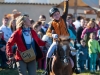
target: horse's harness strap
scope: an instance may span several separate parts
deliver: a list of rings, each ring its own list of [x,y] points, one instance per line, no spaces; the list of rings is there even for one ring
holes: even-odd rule
[[[61,58],[65,58],[70,59],[70,57],[66,56],[58,56]]]
[[[65,56],[59,56],[60,60],[61,58],[66,59],[67,59],[67,60],[69,64],[70,58],[71,57]],[[62,59],[61,61],[63,61]]]

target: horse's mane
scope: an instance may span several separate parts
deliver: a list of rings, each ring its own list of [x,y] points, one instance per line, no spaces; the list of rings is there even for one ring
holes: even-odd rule
[[[66,53],[69,53],[70,49],[69,42],[70,44],[70,39],[66,36],[60,36],[58,40],[57,48],[56,53],[57,54],[59,54],[59,52],[62,53],[60,51],[62,50],[62,46],[65,45],[67,45],[67,50],[65,51],[69,51]]]

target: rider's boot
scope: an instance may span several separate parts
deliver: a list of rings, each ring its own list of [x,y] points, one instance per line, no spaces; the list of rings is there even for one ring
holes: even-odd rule
[[[50,58],[47,58],[46,61],[46,67],[47,75],[49,75],[50,69]]]

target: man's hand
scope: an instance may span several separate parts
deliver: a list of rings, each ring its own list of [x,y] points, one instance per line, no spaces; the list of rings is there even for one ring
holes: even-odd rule
[[[8,60],[10,60],[10,61],[15,59],[13,58],[15,57],[9,57]]]

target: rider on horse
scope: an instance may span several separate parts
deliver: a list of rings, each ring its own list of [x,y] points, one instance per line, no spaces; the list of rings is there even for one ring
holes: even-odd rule
[[[50,36],[51,38],[52,36],[52,30],[56,31],[55,32],[55,34],[58,34],[56,35],[54,35],[53,37],[56,42],[56,38],[54,36],[55,36],[59,35],[57,36],[63,36],[61,35],[66,36],[70,37],[69,36],[69,34],[66,23],[66,19],[68,12],[68,0],[64,0],[64,12],[62,16],[60,16],[60,12],[58,8],[54,7],[53,7],[49,10],[49,14],[52,20],[49,24],[49,27],[46,33],[46,35]],[[48,67],[48,63],[50,59],[48,57],[47,59],[47,65]],[[55,46],[56,45],[54,41],[51,46],[53,49],[52,45]],[[49,56],[48,53],[47,56]]]
[[[52,36],[53,38],[53,42],[50,47],[48,51],[46,56],[47,60],[47,64],[46,62],[47,66],[47,69],[46,69],[48,73],[49,73],[49,72],[51,69],[52,55],[53,55],[55,51],[57,46],[57,42],[56,42],[58,38],[58,35],[57,34],[53,34]]]

